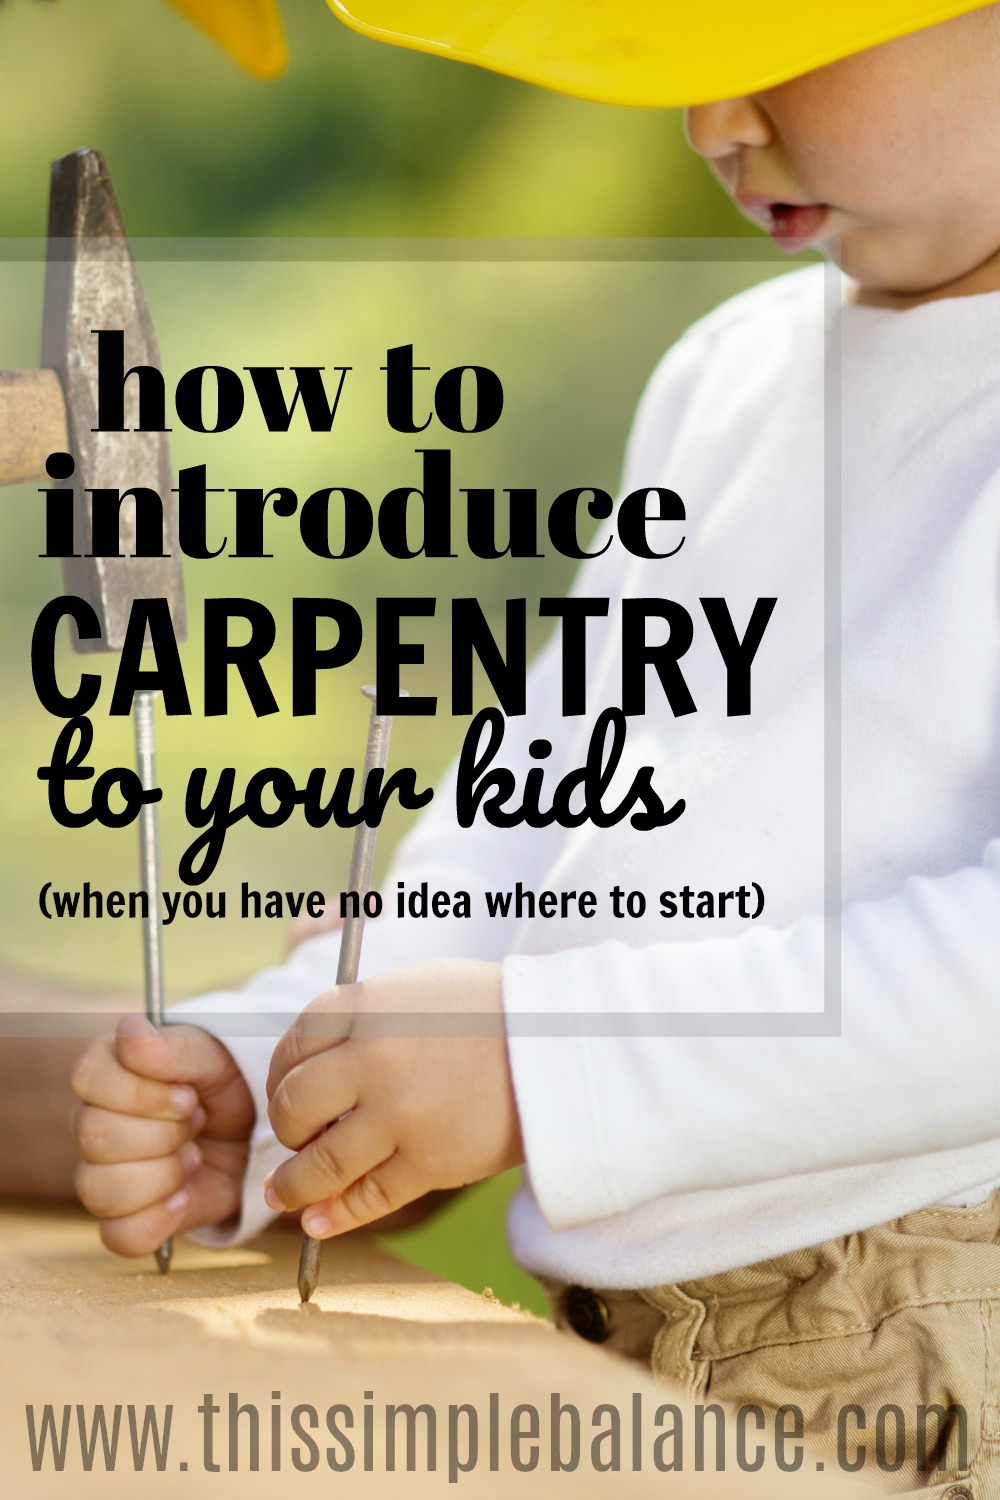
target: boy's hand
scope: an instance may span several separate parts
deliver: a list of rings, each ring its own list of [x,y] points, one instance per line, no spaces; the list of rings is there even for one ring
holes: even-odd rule
[[[321,1239],[373,1222],[434,1190],[460,1186],[502,1172],[524,1160],[506,1046],[499,965],[468,961],[428,962],[334,990],[313,1001],[283,1038],[273,1056],[268,1084],[269,1115],[278,1140],[299,1153],[269,1177],[264,1196],[272,1208],[296,1209],[307,1205],[302,1229]]]
[[[191,1026],[171,1026],[158,1033],[142,1016],[128,1016],[121,1021],[114,1039],[99,1040],[79,1059],[72,1076],[73,1091],[82,1103],[75,1120],[77,1147],[83,1160],[76,1173],[76,1189],[84,1205],[102,1221],[101,1238],[108,1249],[129,1257],[150,1253],[172,1235],[226,1221],[238,1211],[255,1109],[247,1085],[227,1049],[209,1034]]]
[[[289,931],[287,953],[290,954],[304,942],[337,930],[343,926],[343,919],[335,905],[327,903],[318,917],[313,917],[307,911],[300,914],[293,922]]]

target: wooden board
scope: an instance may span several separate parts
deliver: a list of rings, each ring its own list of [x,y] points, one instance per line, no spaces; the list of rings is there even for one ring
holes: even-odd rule
[[[554,1330],[541,1320],[419,1271],[358,1235],[326,1246],[321,1284],[314,1304],[300,1308],[295,1288],[298,1236],[276,1229],[247,1249],[215,1253],[181,1242],[169,1278],[158,1277],[151,1261],[125,1262],[102,1250],[92,1221],[71,1211],[8,1208],[0,1211],[0,1440],[3,1500],[85,1500],[92,1496],[153,1497],[352,1497],[510,1496],[525,1489],[533,1495],[597,1496],[746,1497],[750,1500],[858,1494],[844,1479],[812,1473],[715,1476],[695,1473],[688,1439],[684,1475],[656,1472],[652,1459],[653,1417],[660,1404],[678,1398],[636,1366]],[[386,1472],[385,1406],[432,1404],[437,1420],[437,1469],[428,1473],[424,1419],[418,1418],[414,1472],[406,1472],[405,1422],[400,1416],[396,1472]],[[550,1472],[549,1423],[553,1392],[581,1412],[582,1458],[576,1471]],[[134,1472],[128,1406],[137,1407],[139,1431],[146,1404],[173,1411],[164,1469],[157,1472],[149,1443],[142,1473]],[[50,1453],[37,1473],[32,1467],[25,1406],[33,1406],[38,1425],[50,1404],[61,1432],[65,1407],[71,1407],[65,1469],[56,1473]],[[115,1406],[122,1408],[116,1468],[108,1474],[100,1445],[90,1473],[81,1464],[77,1405],[89,1432],[95,1403],[103,1403],[110,1428]],[[595,1474],[590,1461],[594,1410],[606,1402],[622,1415],[621,1471]],[[519,1473],[511,1465],[511,1413],[526,1402],[540,1411],[539,1468]],[[356,1425],[341,1430],[355,1445],[355,1463],[349,1472],[332,1472],[325,1451],[343,1463],[347,1453],[323,1429],[327,1409],[337,1404],[350,1408]],[[469,1417],[453,1413],[456,1437],[449,1446],[449,1407],[474,1407],[478,1424],[478,1464],[449,1483],[448,1446],[465,1462]],[[259,1412],[259,1470],[251,1471],[250,1414],[238,1418],[239,1444],[230,1473],[228,1422],[230,1397]],[[300,1405],[317,1411],[317,1467],[298,1470],[291,1451],[308,1464],[314,1455],[292,1428],[293,1410]],[[214,1416],[213,1472],[204,1467],[205,1393],[221,1410]],[[632,1419],[637,1401],[643,1411],[642,1469],[632,1468]],[[362,1433],[367,1408],[373,1416],[373,1468],[364,1472]],[[490,1393],[497,1415],[497,1472],[490,1472]],[[276,1472],[271,1433],[274,1419],[280,1435]],[[298,1417],[309,1432],[310,1413]]]

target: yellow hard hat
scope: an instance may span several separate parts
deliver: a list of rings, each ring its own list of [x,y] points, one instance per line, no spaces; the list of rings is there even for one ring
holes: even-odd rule
[[[336,15],[352,28],[378,39],[469,62],[576,96],[612,103],[671,107],[739,96],[761,90],[855,52],[983,6],[991,0],[749,0],[556,0],[327,0]]]
[[[283,71],[287,61],[287,48],[278,0],[166,0],[169,4],[210,37],[251,74],[262,79],[273,78]]]

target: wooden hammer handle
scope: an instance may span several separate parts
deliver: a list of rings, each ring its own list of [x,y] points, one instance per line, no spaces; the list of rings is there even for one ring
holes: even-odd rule
[[[69,442],[65,399],[59,377],[52,369],[0,372],[0,486],[45,479],[45,460],[51,452],[68,450]]]

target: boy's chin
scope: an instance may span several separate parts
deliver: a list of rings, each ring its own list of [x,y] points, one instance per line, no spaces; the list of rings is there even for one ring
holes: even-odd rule
[[[909,264],[909,257],[901,258],[897,247],[880,242],[876,233],[860,231],[823,242],[822,250],[858,288],[858,300],[918,295],[927,288],[917,266]]]
[[[892,236],[882,241],[872,232],[825,243],[822,249],[855,285],[858,290],[853,300],[862,305],[904,307],[949,297],[1000,290],[1000,249],[979,261],[967,251],[963,253],[929,255],[924,244],[907,247]]]

